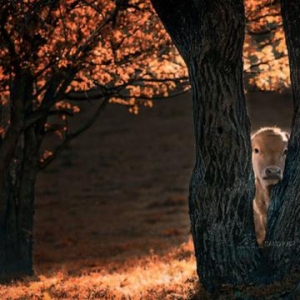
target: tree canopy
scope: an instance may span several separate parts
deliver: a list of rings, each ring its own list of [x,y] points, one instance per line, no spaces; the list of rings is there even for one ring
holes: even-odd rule
[[[68,117],[80,111],[78,106],[65,101],[66,99],[83,100],[104,100],[128,106],[130,111],[136,114],[140,105],[152,106],[151,99],[165,97],[180,84],[187,87],[187,74],[182,61],[152,9],[149,2],[139,1],[81,1],[75,0],[53,1],[8,1],[2,4],[0,30],[1,34],[0,61],[1,133],[4,138],[12,123],[10,107],[14,104],[11,95],[16,87],[12,84],[17,77],[25,72],[31,86],[30,96],[25,100],[27,112],[24,116],[24,124],[31,124],[43,117],[53,115],[59,116],[61,125],[52,128],[49,119],[45,125],[46,131],[54,128],[61,136],[65,135],[67,128],[66,124]],[[85,92],[93,89],[92,93]],[[81,95],[78,91],[84,91]]]

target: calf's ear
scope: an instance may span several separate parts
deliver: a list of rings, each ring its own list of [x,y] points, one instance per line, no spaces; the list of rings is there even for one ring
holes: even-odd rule
[[[290,137],[290,135],[288,132],[284,132],[284,134],[287,139],[288,141]]]

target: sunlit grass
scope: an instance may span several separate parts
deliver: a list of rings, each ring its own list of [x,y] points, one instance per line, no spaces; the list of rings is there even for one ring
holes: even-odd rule
[[[182,245],[177,249],[172,249],[168,254],[161,256],[151,253],[148,257],[124,262],[121,266],[115,266],[112,268],[108,265],[105,269],[95,272],[92,269],[84,274],[69,276],[62,270],[54,274],[47,277],[41,274],[37,274],[37,278],[28,278],[21,282],[16,282],[9,285],[0,287],[0,299],[125,299],[187,299],[196,292],[197,280],[195,269],[195,262],[191,241]]]

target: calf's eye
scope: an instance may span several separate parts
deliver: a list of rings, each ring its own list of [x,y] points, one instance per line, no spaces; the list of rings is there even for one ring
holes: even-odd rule
[[[254,151],[255,153],[259,153],[259,149],[257,148],[255,148]]]
[[[283,153],[284,156],[286,156],[288,151],[286,148]]]

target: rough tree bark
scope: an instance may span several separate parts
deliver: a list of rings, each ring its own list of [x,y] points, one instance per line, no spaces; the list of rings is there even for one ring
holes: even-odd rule
[[[299,32],[300,24],[300,2],[297,0],[281,0],[281,10],[289,57],[290,72],[294,110],[291,134],[284,177],[283,181],[273,191],[272,199],[268,215],[268,223],[267,242],[269,255],[271,263],[277,266],[276,276],[278,279],[299,267],[300,257],[300,197],[300,101],[300,36]]]
[[[212,291],[220,285],[226,283],[238,284],[243,283],[258,282],[262,283],[267,276],[263,273],[268,269],[264,263],[255,241],[252,206],[254,195],[254,181],[251,163],[250,124],[246,110],[243,86],[243,70],[242,55],[244,36],[244,6],[242,0],[216,1],[194,0],[151,0],[154,7],[187,64],[193,96],[193,109],[196,149],[196,162],[190,184],[190,194],[189,199],[191,227],[194,241],[198,274],[206,289]]]
[[[33,82],[30,73],[26,71],[21,71],[15,76],[11,89],[11,98],[12,102],[11,115],[12,125],[5,138],[1,140],[0,149],[0,253],[0,281],[2,282],[23,276],[32,274],[32,239],[34,207],[34,187],[38,170],[38,153],[40,144],[38,126],[33,126],[29,127],[24,130],[24,120],[28,112],[29,114],[30,105],[23,104],[33,102],[27,98],[32,96],[32,86]]]

